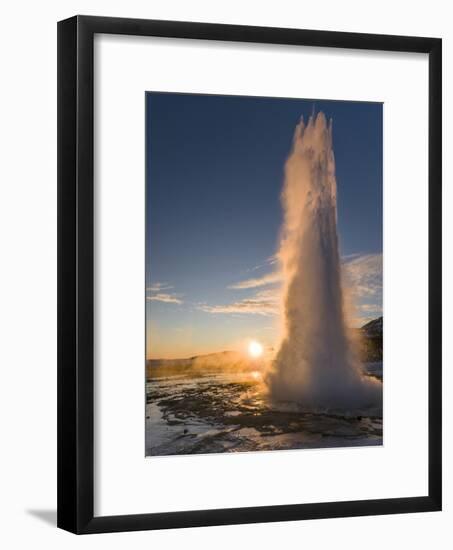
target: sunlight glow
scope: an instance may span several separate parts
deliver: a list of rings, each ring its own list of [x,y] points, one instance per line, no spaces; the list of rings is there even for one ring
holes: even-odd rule
[[[263,345],[258,342],[254,340],[251,340],[248,346],[248,351],[249,355],[253,358],[257,358],[261,356],[263,353]]]

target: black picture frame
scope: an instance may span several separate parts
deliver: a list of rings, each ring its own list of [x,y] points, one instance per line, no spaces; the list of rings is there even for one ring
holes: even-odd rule
[[[441,436],[441,282],[441,39],[433,38],[363,34],[338,32],[167,21],[77,16],[58,22],[58,527],[79,534],[188,527],[431,511],[441,510],[442,451]],[[93,379],[93,356],[94,256],[93,239],[94,219],[93,196],[93,41],[95,33],[229,41],[401,52],[420,52],[429,54],[429,365],[429,494],[416,497],[206,510],[100,517],[94,516],[93,435],[94,402]]]

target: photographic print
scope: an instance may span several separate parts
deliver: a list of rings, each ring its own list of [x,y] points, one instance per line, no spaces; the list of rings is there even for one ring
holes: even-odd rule
[[[382,445],[383,342],[382,269],[383,104],[366,102],[146,92],[146,420],[145,449],[148,456],[246,452]]]

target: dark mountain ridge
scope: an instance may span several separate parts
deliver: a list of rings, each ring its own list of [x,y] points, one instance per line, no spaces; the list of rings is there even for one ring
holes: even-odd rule
[[[364,325],[359,329],[360,335],[360,355],[362,360],[368,362],[375,362],[382,361],[383,355],[383,318],[382,316],[369,322]]]

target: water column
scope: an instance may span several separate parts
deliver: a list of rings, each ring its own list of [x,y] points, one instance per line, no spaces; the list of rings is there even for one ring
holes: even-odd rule
[[[282,194],[284,219],[278,256],[283,274],[284,286],[283,312],[284,324],[284,336],[270,372],[266,379],[270,394],[275,400],[294,401],[311,408],[348,408],[371,406],[381,397],[381,384],[363,376],[345,321],[343,292],[337,230],[337,191],[334,154],[332,144],[332,122],[328,123],[321,112],[309,118],[307,125],[302,118],[295,130],[292,149],[285,166],[285,179]]]

